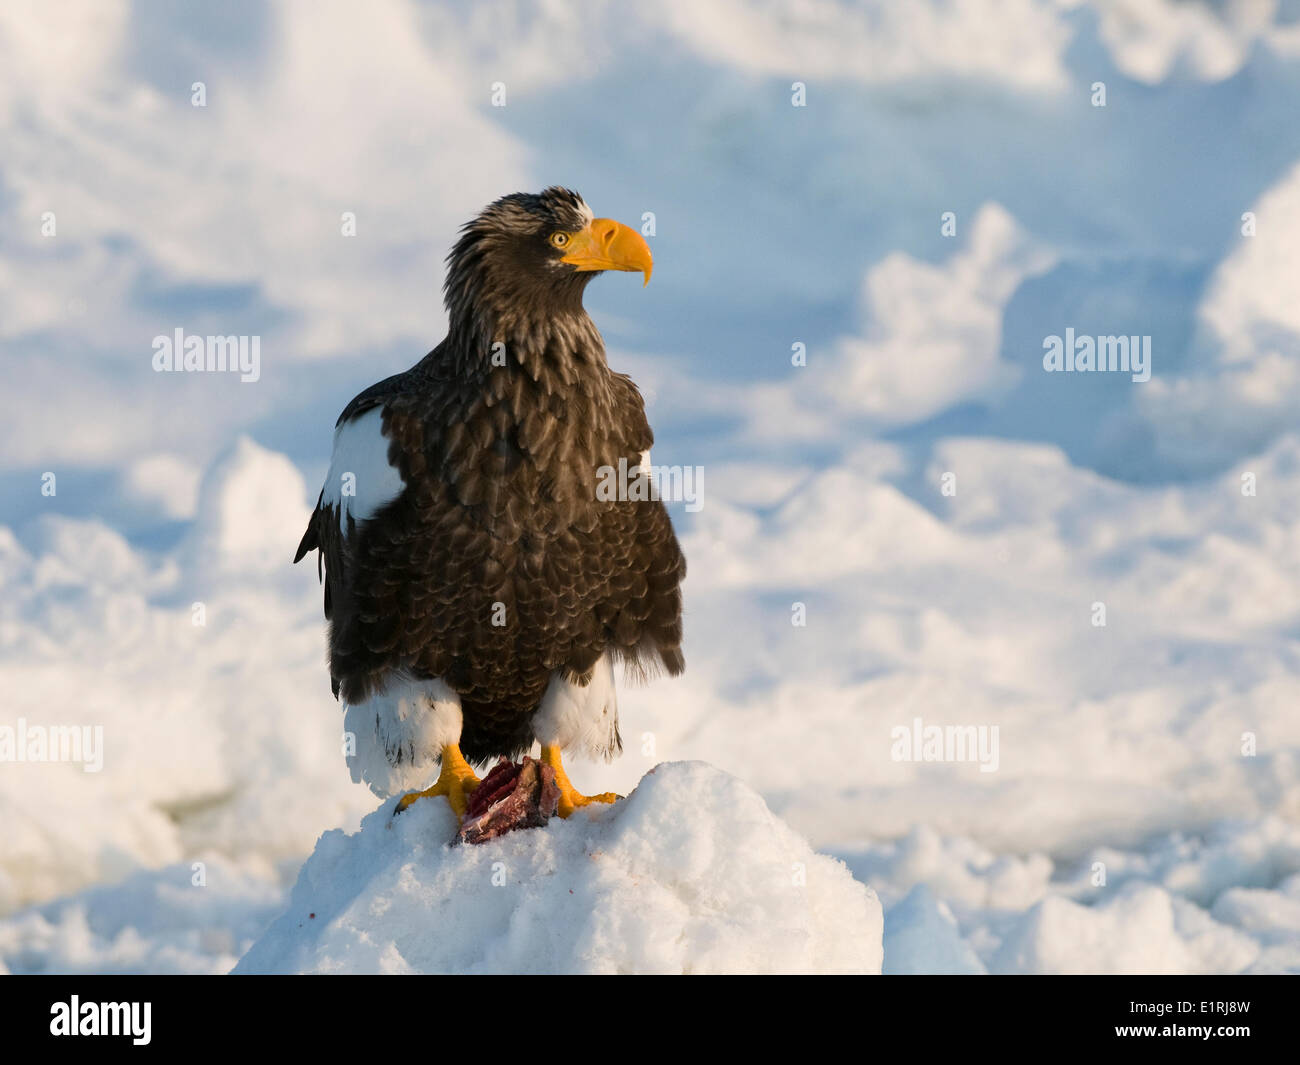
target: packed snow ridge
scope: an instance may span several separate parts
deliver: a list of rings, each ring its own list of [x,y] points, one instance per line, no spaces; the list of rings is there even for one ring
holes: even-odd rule
[[[332,829],[322,836],[293,888],[287,910],[244,955],[235,973],[486,973],[686,973],[753,972],[881,972],[883,915],[876,895],[833,858],[814,853],[746,784],[704,762],[663,763],[649,772],[625,800],[478,845],[450,846],[456,827],[449,805],[441,799],[419,801],[395,818],[391,801],[364,819],[357,834]]]

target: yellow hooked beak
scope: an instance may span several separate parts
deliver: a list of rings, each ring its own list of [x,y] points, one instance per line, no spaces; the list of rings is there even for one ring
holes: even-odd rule
[[[653,262],[648,244],[636,230],[611,219],[596,218],[586,227],[572,236],[561,261],[573,265],[580,271],[602,271],[606,270],[639,271],[644,275],[643,287],[650,279]]]

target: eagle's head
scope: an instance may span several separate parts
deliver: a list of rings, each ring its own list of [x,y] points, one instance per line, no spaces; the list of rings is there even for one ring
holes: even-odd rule
[[[549,187],[539,194],[514,193],[498,199],[462,228],[462,234],[449,255],[445,295],[451,322],[469,325],[476,319],[524,316],[532,318],[581,310],[582,295],[588,281],[605,270],[641,271],[647,284],[654,266],[648,244],[635,229],[607,218],[596,218],[579,194],[561,187]]]

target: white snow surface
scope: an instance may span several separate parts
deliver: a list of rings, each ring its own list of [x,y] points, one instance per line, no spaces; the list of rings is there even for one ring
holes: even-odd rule
[[[837,860],[816,854],[743,782],[703,763],[664,763],[649,771],[626,800],[473,846],[448,846],[457,824],[446,800],[421,800],[394,818],[392,802],[364,818],[359,833],[326,832],[301,871],[286,910],[242,958],[235,973],[879,973],[881,964],[882,913],[877,897]]]

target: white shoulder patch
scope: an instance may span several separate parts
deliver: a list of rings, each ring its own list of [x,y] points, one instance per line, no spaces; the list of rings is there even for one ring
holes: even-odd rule
[[[337,506],[341,530],[347,535],[349,515],[358,523],[367,519],[402,492],[404,485],[400,472],[388,462],[388,440],[382,432],[382,408],[376,408],[336,427],[331,465],[323,489],[322,506]]]

